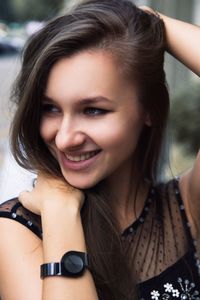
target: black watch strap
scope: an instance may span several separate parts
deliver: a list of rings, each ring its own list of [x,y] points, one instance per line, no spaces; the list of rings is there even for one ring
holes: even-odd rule
[[[40,273],[42,279],[48,276],[62,276],[73,277],[77,277],[81,276],[84,272],[86,268],[88,268],[89,263],[88,262],[88,254],[83,252],[74,251],[70,251],[66,253],[65,253],[62,258],[60,262],[56,262],[46,263],[41,265]],[[76,266],[77,260],[75,263],[72,258],[77,255],[78,261],[78,265]],[[64,263],[67,258],[69,261],[69,265]]]
[[[58,263],[48,263],[41,265],[41,278],[44,278],[48,276],[59,276],[63,275],[61,273],[61,263],[57,262]]]

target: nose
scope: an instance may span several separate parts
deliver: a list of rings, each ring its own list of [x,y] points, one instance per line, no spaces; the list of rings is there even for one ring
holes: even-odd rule
[[[72,121],[63,120],[60,125],[57,131],[56,137],[55,138],[55,142],[56,146],[60,151],[64,152],[67,150],[71,150],[76,149],[84,145],[86,138],[86,134],[80,129],[80,125],[76,123],[79,123],[81,122],[74,122],[71,120]]]

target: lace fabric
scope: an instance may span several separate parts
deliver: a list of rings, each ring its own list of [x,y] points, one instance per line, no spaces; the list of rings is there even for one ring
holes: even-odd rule
[[[41,220],[40,216],[37,215],[24,208],[18,200],[18,198],[14,198],[5,202],[0,205],[0,217],[3,217],[11,219],[17,221],[25,226],[33,232],[40,238],[42,238],[42,233]]]
[[[189,249],[188,238],[185,229],[185,225],[182,216],[179,203],[177,199],[176,191],[173,180],[167,184],[161,184],[153,188],[147,200],[143,212],[146,208],[147,212],[145,218],[140,216],[138,220],[142,219],[135,228],[135,223],[128,227],[123,235],[123,239],[128,251],[131,251],[131,260],[139,282],[143,282],[158,275],[178,261],[182,257],[186,254]]]
[[[131,256],[132,269],[135,270],[138,281],[138,286],[140,293],[140,300],[146,300],[153,299],[157,300],[174,299],[195,299],[200,300],[200,262],[198,258],[195,246],[196,242],[192,237],[190,230],[190,225],[187,219],[180,193],[177,180],[173,180],[166,184],[161,184],[153,188],[149,194],[146,204],[139,219],[126,229],[123,235],[123,239],[127,250]]]

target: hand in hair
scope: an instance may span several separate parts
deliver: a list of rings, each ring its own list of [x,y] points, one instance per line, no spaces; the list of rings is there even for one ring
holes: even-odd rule
[[[169,17],[158,12],[147,6],[140,6],[140,10],[141,9],[149,14],[151,14],[161,18],[164,23],[165,27],[166,39],[167,44],[166,51],[168,52],[182,63],[191,70],[199,76],[200,76],[200,54],[199,50],[200,46],[200,27],[195,25],[191,24],[175,19]]]
[[[63,180],[55,177],[51,177],[50,175],[39,173],[35,186],[31,192],[25,191],[19,194],[19,200],[24,207],[36,214],[41,215],[42,211],[47,208],[51,206],[52,207],[59,207],[61,208],[68,205],[69,209],[77,209],[80,211],[82,206],[84,202],[84,194],[79,190],[73,187]]]
[[[140,9],[150,14],[152,14],[158,17],[160,17],[160,14],[158,12],[147,6],[139,6]]]

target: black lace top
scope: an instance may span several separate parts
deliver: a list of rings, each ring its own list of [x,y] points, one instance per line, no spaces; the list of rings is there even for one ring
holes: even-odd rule
[[[187,219],[178,186],[178,180],[174,179],[167,183],[158,185],[150,188],[148,196],[145,205],[141,214],[135,222],[125,229],[122,235],[122,239],[125,247],[132,252],[131,263],[138,279],[139,300],[156,300],[187,299],[200,300],[200,262],[197,255],[196,248],[196,241],[192,239],[190,231],[190,225]],[[41,239],[42,237],[41,222],[40,217],[32,213],[26,209],[19,203],[17,199],[12,199],[0,205],[0,217],[10,218],[19,222],[28,228]]]

